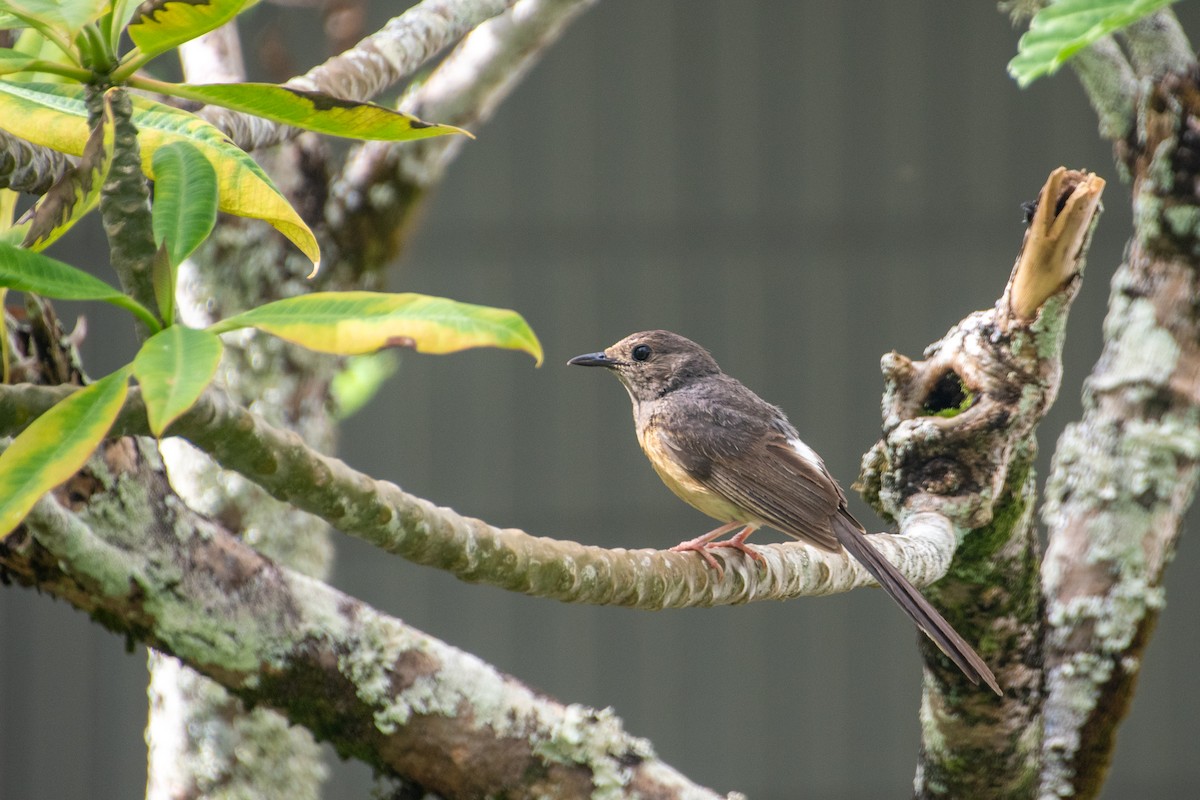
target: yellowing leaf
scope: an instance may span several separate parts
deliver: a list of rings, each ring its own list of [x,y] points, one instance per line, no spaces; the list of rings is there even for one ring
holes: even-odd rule
[[[70,395],[41,416],[20,434],[0,457],[0,537],[5,536],[17,526],[41,496],[65,481],[81,468],[108,432],[121,408],[127,392],[129,371],[126,367]]]
[[[410,293],[392,294],[356,291],[315,293],[272,302],[217,323],[209,329],[219,333],[243,327],[254,327],[315,351],[345,355],[356,355],[375,351],[385,347],[411,347],[419,352],[441,354],[477,347],[497,347],[528,352],[540,365],[543,355],[540,343],[523,318],[515,311],[463,303],[448,299]]]
[[[202,152],[216,170],[220,192],[220,210],[240,216],[265,220],[296,245],[314,264],[319,263],[319,247],[312,232],[255,161],[215,127],[196,116],[138,95],[131,95],[134,111],[133,120],[138,129],[144,172],[153,178],[153,157],[158,148],[175,141],[187,141]],[[88,138],[83,87],[40,83],[15,83],[0,81],[0,126],[17,136],[68,154],[80,155]]]
[[[149,0],[138,6],[127,29],[128,34],[146,60],[216,28],[228,21],[258,0],[177,0]]]
[[[25,233],[20,246],[40,252],[59,238],[99,203],[102,187],[108,175],[112,160],[114,147],[114,125],[110,108],[106,97],[104,117],[101,124],[91,132],[79,162],[54,184],[15,225]]]
[[[154,87],[162,92],[224,107],[325,134],[358,139],[395,141],[410,140],[455,133],[471,135],[456,127],[423,121],[415,117],[371,103],[340,99],[326,94],[271,84],[250,83],[192,85],[155,82]]]

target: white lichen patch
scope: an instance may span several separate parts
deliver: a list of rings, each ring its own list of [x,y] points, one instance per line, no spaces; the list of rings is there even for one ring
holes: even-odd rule
[[[564,709],[561,717],[548,725],[548,733],[535,732],[532,738],[534,754],[548,761],[558,763],[587,765],[592,775],[594,800],[617,800],[626,796],[625,789],[632,777],[632,768],[622,764],[619,757],[628,754],[647,759],[655,757],[649,741],[626,734],[619,719],[611,708],[596,710],[577,704],[571,704]]]
[[[1106,369],[1095,372],[1091,379],[1091,387],[1097,391],[1111,390],[1123,385],[1142,383],[1161,385],[1166,383],[1175,369],[1179,355],[1179,348],[1170,332],[1158,323],[1154,304],[1146,298],[1134,298],[1126,302],[1123,310],[1115,299],[1108,320],[1120,320],[1107,326],[1106,337],[1108,341]]]

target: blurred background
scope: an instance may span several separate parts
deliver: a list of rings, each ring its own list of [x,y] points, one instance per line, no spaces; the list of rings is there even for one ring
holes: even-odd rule
[[[565,360],[645,328],[671,328],[708,346],[727,371],[785,410],[844,486],[855,480],[861,455],[879,436],[880,355],[894,349],[914,357],[968,312],[994,304],[1011,269],[1023,232],[1021,208],[1057,165],[1094,170],[1110,181],[1085,283],[1070,322],[1061,397],[1041,430],[1043,476],[1061,427],[1079,415],[1081,382],[1097,357],[1109,282],[1130,231],[1129,197],[1078,83],[1068,70],[1021,92],[1004,72],[1019,35],[990,2],[604,0],[573,25],[455,163],[390,280],[391,287],[518,309],[541,336],[548,360],[536,371],[526,356],[489,350],[444,357],[404,354],[399,371],[367,409],[346,423],[340,454],[353,466],[462,513],[537,534],[614,547],[667,547],[713,525],[664,489],[637,448],[625,393],[610,376],[565,367]],[[918,742],[919,666],[913,628],[879,591],[777,604],[654,613],[564,605],[465,584],[339,536],[335,585],[565,702],[611,707],[668,762],[701,784],[763,798],[874,798],[909,796]],[[0,588],[0,797],[12,799],[137,797],[145,792],[145,656],[63,604],[18,587]],[[1167,605],[1149,652],[1104,798],[1192,798],[1200,781],[1200,703],[1195,666],[1200,657],[1200,554],[1187,537],[1167,579]],[[262,5],[246,18],[253,68],[278,79],[321,60],[314,9]],[[128,360],[133,344],[124,318],[90,306],[86,362],[94,375]],[[336,763],[327,797],[366,797],[372,780],[365,766]],[[96,230],[73,233],[54,253],[67,261],[103,246]],[[401,7],[372,1],[367,30]],[[1200,13],[1183,3],[1184,28],[1200,37]],[[870,528],[881,524],[855,496],[851,508]]]

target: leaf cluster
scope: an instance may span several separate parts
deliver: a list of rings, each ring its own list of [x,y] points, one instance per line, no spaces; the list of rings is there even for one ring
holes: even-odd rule
[[[178,268],[212,232],[219,211],[267,221],[318,265],[320,252],[313,233],[254,160],[217,128],[197,115],[137,93],[130,98],[143,174],[155,182],[151,211],[155,253],[152,273],[153,304],[41,252],[98,205],[109,187],[114,159],[117,95],[131,89],[216,105],[322,133],[359,139],[401,141],[466,131],[421,120],[381,106],[268,84],[193,85],[155,80],[141,71],[151,60],[225,23],[254,4],[245,0],[153,0],[140,4],[126,0],[0,0],[0,29],[21,29],[14,48],[0,48],[0,128],[37,144],[79,157],[77,165],[18,221],[12,222],[12,193],[0,189],[0,298],[10,289],[61,299],[107,302],[130,312],[148,334],[130,364],[68,396],[25,429],[0,457],[0,536],[12,530],[41,496],[79,469],[108,433],[126,397],[131,377],[139,384],[152,432],[161,437],[196,401],[214,379],[223,350],[220,334],[249,326],[320,352],[351,356],[402,346],[433,354],[486,346],[523,350],[541,361],[541,345],[517,312],[408,293],[321,292],[275,301],[198,330],[176,321],[175,296]],[[97,95],[102,97],[102,113],[95,113]]]

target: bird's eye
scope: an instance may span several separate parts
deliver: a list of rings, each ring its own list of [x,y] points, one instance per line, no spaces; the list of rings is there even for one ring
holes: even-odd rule
[[[631,352],[632,358],[636,361],[642,362],[647,360],[650,356],[652,352],[651,348],[647,345],[641,344],[634,347]]]

